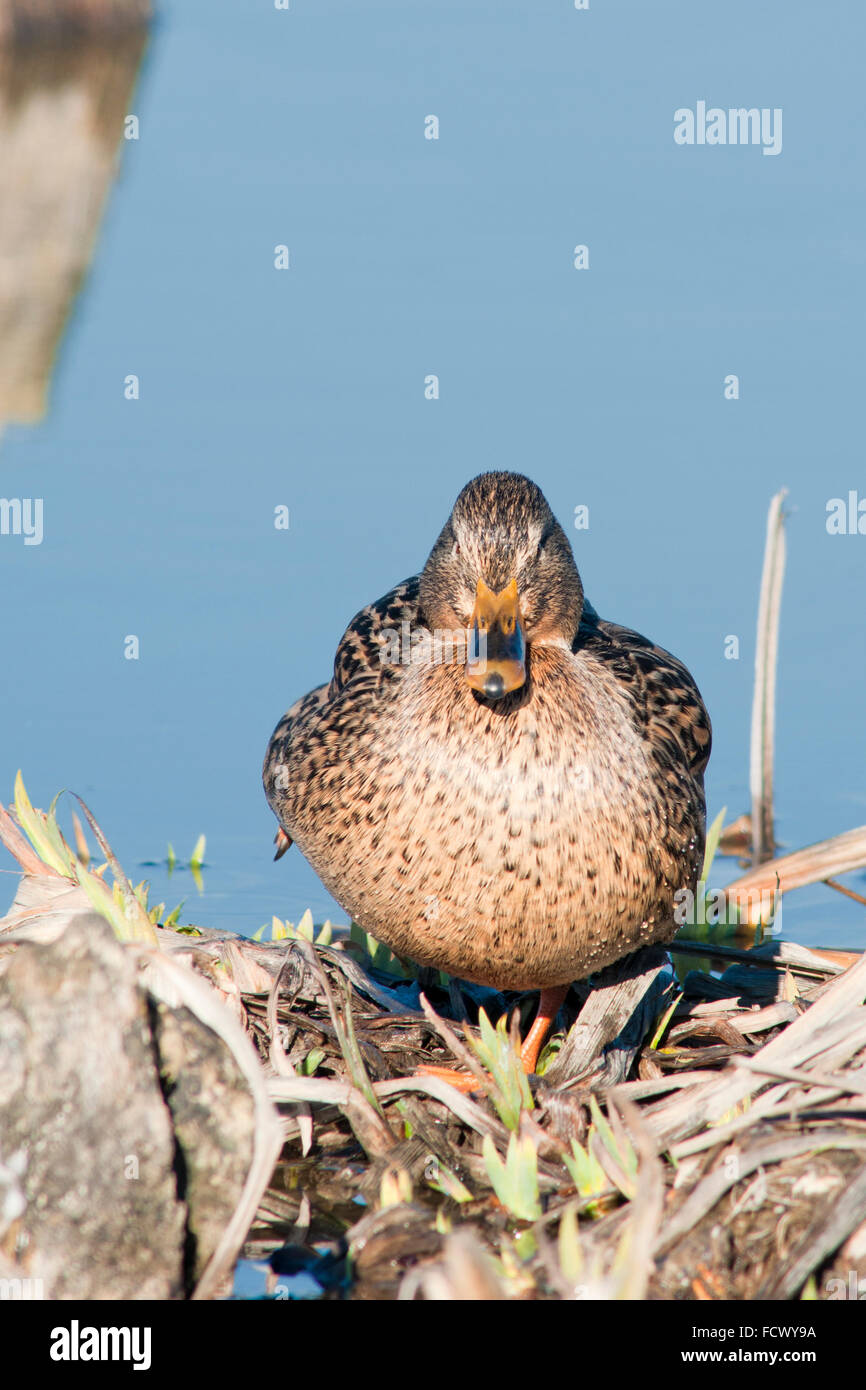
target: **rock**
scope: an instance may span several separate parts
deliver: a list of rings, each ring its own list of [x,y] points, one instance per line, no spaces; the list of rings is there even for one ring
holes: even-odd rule
[[[175,1137],[183,1162],[180,1178],[180,1193],[188,1206],[187,1235],[187,1270],[192,1282],[198,1281],[236,1205],[251,1159],[255,1104],[233,1056],[187,1009],[170,1010],[160,1003],[153,1015],[154,1038],[160,1061],[165,1098],[170,1107]]]
[[[140,977],[140,953],[119,943],[101,915],[74,915],[57,941],[18,944],[0,977],[0,1163],[19,1176],[10,1219],[0,1225],[0,1260],[20,1277],[41,1279],[45,1297],[63,1299],[176,1299],[189,1293],[213,1251],[240,1196],[253,1154],[253,1099],[233,1055],[217,1036],[184,1007],[170,1008],[150,997]]]

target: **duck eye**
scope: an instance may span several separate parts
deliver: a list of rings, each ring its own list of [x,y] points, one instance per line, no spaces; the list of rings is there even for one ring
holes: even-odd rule
[[[452,554],[454,558],[458,558],[461,554],[461,549],[459,543],[455,541],[453,548]]]

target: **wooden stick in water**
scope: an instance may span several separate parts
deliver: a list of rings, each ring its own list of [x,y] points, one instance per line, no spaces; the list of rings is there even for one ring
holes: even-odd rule
[[[782,507],[788,489],[782,489],[772,498],[768,516],[758,615],[750,756],[750,785],[752,810],[753,862],[759,863],[774,849],[773,816],[773,774],[776,677],[779,621],[785,562],[784,518]]]

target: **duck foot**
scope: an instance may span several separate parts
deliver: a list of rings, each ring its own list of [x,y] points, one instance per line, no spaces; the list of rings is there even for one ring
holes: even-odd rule
[[[570,984],[541,991],[537,1014],[521,1048],[521,1062],[524,1070],[528,1075],[535,1072],[539,1055],[557,1014],[567,995]],[[463,1093],[482,1089],[476,1078],[468,1072],[431,1064],[417,1067],[415,1075],[436,1077],[447,1082]]]
[[[414,1075],[421,1077],[428,1077],[445,1081],[459,1091],[465,1093],[483,1090],[480,1082],[469,1072],[431,1064],[423,1064],[416,1069]]]

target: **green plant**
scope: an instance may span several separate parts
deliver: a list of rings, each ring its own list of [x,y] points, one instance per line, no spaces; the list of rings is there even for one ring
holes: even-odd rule
[[[704,859],[700,877],[702,882],[706,884],[718,848],[727,807],[725,805],[714,819],[707,832],[706,838]]]
[[[588,1199],[601,1195],[609,1186],[609,1181],[603,1168],[589,1147],[584,1150],[575,1138],[571,1139],[572,1156],[563,1154],[563,1161],[581,1198]]]
[[[654,1033],[649,1045],[650,1050],[657,1050],[665,1032],[676,1009],[683,996],[682,991],[674,997],[672,1002],[663,1012],[659,1019]]]
[[[20,770],[15,779],[14,801],[16,818],[32,847],[45,865],[63,878],[78,883],[98,912],[108,920],[119,940],[157,944],[154,921],[147,908],[147,886],[144,882],[133,889],[97,822],[81,798],[77,798],[106,860],[98,870],[91,870],[70,847],[59,828],[55,810],[61,792],[53,800],[47,814],[35,809],[29,800]],[[101,876],[110,867],[114,877],[110,887]]]
[[[491,1075],[490,1097],[503,1123],[509,1130],[516,1131],[519,1126],[521,1113],[535,1108],[532,1095],[516,1041],[509,1032],[506,1016],[502,1016],[494,1029],[483,1008],[479,1010],[480,1039],[471,1039],[473,1050]]]
[[[306,1055],[303,1059],[298,1069],[301,1076],[313,1076],[325,1058],[325,1051],[319,1047],[313,1047]]]
[[[577,1213],[577,1203],[571,1202],[564,1210],[561,1215],[558,1237],[558,1256],[560,1269],[566,1282],[573,1287],[577,1285],[582,1276],[584,1263],[580,1243]]]
[[[166,866],[170,877],[177,867],[183,868],[187,867],[191,871],[197,890],[201,893],[204,889],[203,877],[201,871],[204,866],[204,858],[206,846],[206,836],[202,833],[197,839],[188,863],[184,865],[178,858],[171,842],[167,844]]]
[[[617,1134],[602,1112],[595,1096],[590,1095],[590,1111],[592,1119],[588,1143],[591,1147],[595,1134],[609,1157],[607,1170],[611,1179],[627,1199],[631,1199],[635,1196],[638,1167],[637,1154],[619,1120]]]
[[[400,979],[408,980],[416,978],[417,972],[411,964],[405,963],[397,957],[383,944],[353,921],[350,928],[349,941],[360,949],[368,964],[381,973]]]
[[[287,939],[294,940],[305,940],[317,945],[326,946],[331,944],[333,937],[333,929],[329,919],[317,930],[314,924],[311,912],[307,908],[296,926],[288,921],[282,921],[274,915],[270,927],[270,936],[265,938],[264,934],[268,929],[268,924],[264,924],[251,936],[254,941],[260,942],[266,939],[273,942]]]
[[[472,1194],[461,1181],[454,1172],[441,1162],[435,1155],[431,1155],[425,1168],[424,1175],[429,1187],[461,1204],[473,1201]]]
[[[189,861],[190,868],[195,869],[200,869],[203,865],[206,846],[206,837],[202,833],[198,838]]]
[[[517,1220],[534,1221],[540,1218],[541,1214],[538,1180],[537,1152],[534,1144],[528,1134],[520,1137],[513,1133],[509,1137],[508,1147],[505,1160],[501,1159],[489,1135],[483,1137],[483,1157],[487,1175],[499,1201]]]

